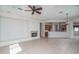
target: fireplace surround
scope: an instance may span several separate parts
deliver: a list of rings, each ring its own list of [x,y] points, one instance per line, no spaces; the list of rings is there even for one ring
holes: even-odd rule
[[[32,31],[31,33],[31,37],[37,37],[37,31]]]

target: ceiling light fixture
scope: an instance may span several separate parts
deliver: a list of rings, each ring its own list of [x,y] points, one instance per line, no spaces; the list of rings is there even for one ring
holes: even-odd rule
[[[58,12],[61,14],[64,12],[62,11]]]
[[[70,14],[66,13],[66,20],[67,18],[66,22],[68,26],[69,23],[69,15]]]
[[[69,23],[69,13],[65,13],[66,17],[66,25],[70,24]],[[59,11],[59,14],[64,14],[63,11]]]

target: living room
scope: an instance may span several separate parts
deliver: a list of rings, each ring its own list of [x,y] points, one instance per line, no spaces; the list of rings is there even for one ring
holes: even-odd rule
[[[78,14],[79,6],[77,5],[3,5],[5,6],[1,5],[0,6],[0,53],[3,54],[3,53],[6,54],[14,54],[12,53],[17,54],[17,53],[28,54],[34,54],[32,53],[36,54],[37,52],[37,54],[44,53],[42,54],[46,53],[44,54],[51,53],[53,54],[58,53],[70,53],[74,54],[75,53],[79,53],[78,50],[79,52],[78,44],[79,46],[78,42],[79,38],[79,12]],[[13,49],[12,49],[13,47],[18,47]],[[58,49],[59,47],[59,51]]]

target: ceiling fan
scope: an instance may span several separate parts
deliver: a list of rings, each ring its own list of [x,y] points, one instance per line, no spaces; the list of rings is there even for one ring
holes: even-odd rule
[[[32,14],[33,15],[35,13],[41,14],[40,10],[42,10],[42,7],[36,8],[36,6],[34,6],[28,5],[28,7],[32,10],[25,10],[23,11],[32,11],[31,15]],[[23,9],[22,8],[18,8],[19,10],[23,10]]]

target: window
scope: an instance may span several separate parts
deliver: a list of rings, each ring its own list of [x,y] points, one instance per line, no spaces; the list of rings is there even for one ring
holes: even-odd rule
[[[73,29],[75,37],[77,35],[79,35],[79,23],[75,22],[73,25]]]
[[[79,31],[79,28],[78,27],[74,27],[74,31]]]

